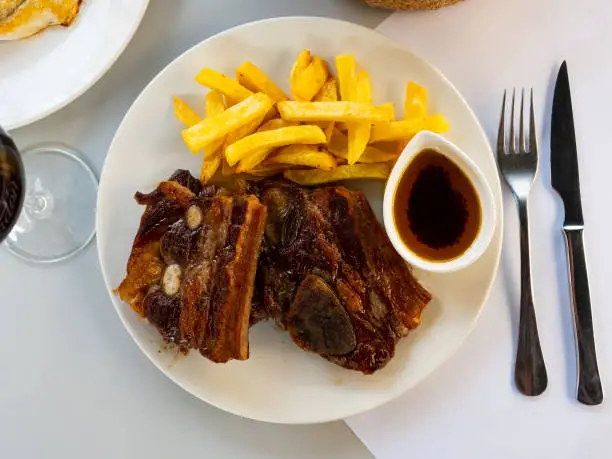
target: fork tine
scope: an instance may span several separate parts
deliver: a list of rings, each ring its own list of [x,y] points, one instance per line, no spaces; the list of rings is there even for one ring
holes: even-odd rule
[[[515,108],[515,89],[513,89],[511,106],[510,129],[510,133],[509,146],[510,154],[514,154],[517,153],[516,147],[515,132],[514,128]]]
[[[526,153],[526,141],[524,133],[524,100],[525,92],[523,87],[521,93],[520,116],[519,140],[519,151],[522,155]]]
[[[535,121],[535,115],[533,97],[533,90],[531,87],[530,94],[530,128],[529,139],[530,153],[537,155],[538,151],[536,130]]]
[[[500,121],[498,134],[497,145],[497,152],[499,160],[501,160],[501,157],[506,154],[505,129],[505,122],[506,100],[506,91],[504,91]]]

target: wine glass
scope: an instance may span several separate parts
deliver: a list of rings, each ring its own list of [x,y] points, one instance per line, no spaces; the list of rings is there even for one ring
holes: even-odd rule
[[[10,137],[0,127],[0,239],[13,254],[27,261],[38,263],[51,263],[67,259],[77,254],[89,244],[95,235],[95,204],[98,184],[97,177],[78,152],[62,144],[42,144],[20,151]]]

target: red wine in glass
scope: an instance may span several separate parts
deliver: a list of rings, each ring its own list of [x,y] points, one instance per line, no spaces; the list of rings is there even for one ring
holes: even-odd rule
[[[24,200],[25,192],[25,177],[23,165],[19,152],[15,144],[0,127],[0,242],[2,242],[8,235],[17,221],[21,211]]]

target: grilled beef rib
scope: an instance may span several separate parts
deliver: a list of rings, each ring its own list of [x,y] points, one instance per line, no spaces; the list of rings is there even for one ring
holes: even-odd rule
[[[118,289],[121,298],[156,327],[167,342],[176,344],[182,350],[197,349],[205,356],[216,362],[225,362],[231,359],[248,359],[248,332],[255,275],[265,219],[265,209],[256,197],[251,195],[229,196],[216,194],[216,188],[204,187],[187,172],[179,170],[169,181],[161,183],[155,191],[147,195],[137,193],[136,198],[139,203],[147,206],[134,242],[127,269],[127,276]]]
[[[309,190],[288,182],[272,180],[259,185],[259,195],[268,211],[263,249],[259,264],[258,283],[260,301],[256,303],[255,314],[271,316],[282,327],[288,329],[297,345],[346,368],[370,374],[385,366],[394,354],[397,341],[420,324],[421,313],[432,297],[418,284],[404,261],[395,251],[362,192],[339,187],[328,187]],[[264,314],[256,308],[264,308]]]

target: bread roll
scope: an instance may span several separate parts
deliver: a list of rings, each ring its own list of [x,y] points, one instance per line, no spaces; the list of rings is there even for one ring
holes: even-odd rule
[[[463,0],[364,0],[366,4],[376,7],[379,7],[397,10],[425,10],[438,9],[442,7],[451,5],[459,2]]]

